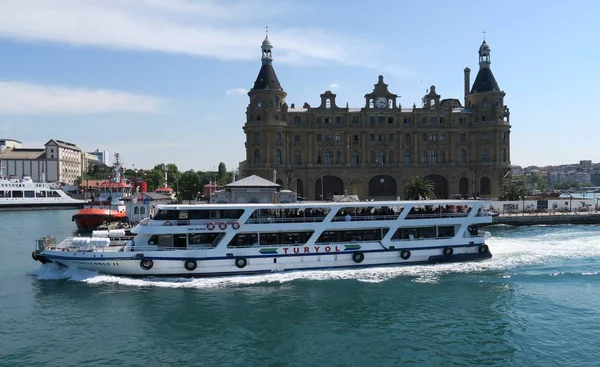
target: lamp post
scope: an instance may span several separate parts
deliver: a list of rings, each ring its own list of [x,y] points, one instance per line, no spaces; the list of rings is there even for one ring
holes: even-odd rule
[[[572,194],[568,197],[570,197],[570,202],[569,211],[571,214],[572,210],[572,204],[573,196]]]
[[[522,212],[524,216],[525,205],[525,201],[526,197],[524,193],[522,196]]]

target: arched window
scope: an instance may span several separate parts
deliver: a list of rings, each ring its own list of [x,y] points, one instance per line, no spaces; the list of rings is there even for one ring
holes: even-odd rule
[[[331,101],[329,98],[325,100],[325,108],[331,108]]]
[[[145,215],[145,207],[141,206],[143,207],[140,207],[140,211],[138,212],[142,215]]]
[[[432,164],[436,164],[437,162],[437,150],[431,150],[430,153],[430,163]]]
[[[467,151],[465,149],[461,149],[460,154],[460,158],[459,156],[460,163],[467,163]]]
[[[136,206],[134,208],[134,214],[139,214],[139,208],[140,207]]]
[[[376,162],[376,155],[374,151],[370,151],[370,163],[372,163],[372,164]]]
[[[278,165],[282,164],[282,151],[279,149],[277,149],[275,153],[275,164],[279,164]]]
[[[410,165],[412,161],[411,153],[409,149],[406,149],[404,152],[403,157],[403,161],[405,165]]]
[[[260,164],[261,162],[261,156],[259,148],[254,151],[254,164]]]
[[[331,150],[327,150],[326,153],[326,162],[324,163],[328,164],[328,165],[333,163],[332,151]]]
[[[317,164],[322,164],[323,162],[321,152],[319,149],[317,152]]]
[[[336,164],[342,164],[342,154],[340,150],[337,150],[336,153]]]
[[[489,154],[490,152],[488,148],[484,148],[481,153],[481,161],[484,162],[489,162]]]
[[[394,163],[394,151],[392,150],[390,150],[388,154],[388,163]]]
[[[369,108],[374,108],[374,101],[375,100],[371,99],[369,101]]]
[[[504,147],[502,150],[502,162],[506,163],[508,161],[507,152],[507,151]]]
[[[442,151],[441,149],[439,157],[439,162],[441,163],[445,163],[446,161],[446,153],[443,149]]]
[[[361,163],[360,162],[359,154],[358,150],[353,150],[352,155],[352,163],[353,165],[357,165]]]
[[[379,150],[378,152],[377,163],[380,164],[384,164],[385,162],[386,155],[384,150]]]
[[[294,155],[294,164],[301,164],[301,155],[300,150],[295,150]]]
[[[428,161],[428,154],[427,150],[422,150],[421,155],[421,163],[427,163]]]

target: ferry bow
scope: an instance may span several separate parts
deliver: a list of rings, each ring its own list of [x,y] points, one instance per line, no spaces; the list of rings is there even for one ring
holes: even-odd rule
[[[33,259],[44,263],[53,262],[66,266],[92,270],[107,274],[133,276],[216,276],[267,273],[284,271],[405,265],[489,259],[492,255],[485,241],[490,236],[489,232],[480,232],[477,226],[493,222],[488,201],[460,200],[433,200],[426,201],[354,202],[350,203],[310,202],[287,204],[223,204],[161,205],[154,217],[144,219],[131,231],[134,236],[127,236],[123,230],[93,232],[92,237],[71,237],[57,244],[53,237],[46,237],[37,241],[36,249],[32,254]]]

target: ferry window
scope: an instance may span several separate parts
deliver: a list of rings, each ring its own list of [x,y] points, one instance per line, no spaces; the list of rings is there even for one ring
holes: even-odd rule
[[[23,191],[18,191],[14,190],[16,191],[12,191],[12,197],[15,198],[22,198],[23,196]]]
[[[34,196],[34,191],[25,191],[24,194],[26,195],[23,195],[27,198],[33,198]]]
[[[177,212],[179,211],[174,210],[170,210],[160,209],[156,215],[153,219],[156,220],[176,220],[177,218]]]
[[[347,230],[326,231],[321,234],[315,243],[348,242],[373,241],[377,241],[382,239],[386,235],[390,228],[375,228],[373,229]]]
[[[152,235],[148,241],[149,246],[150,245],[157,245],[160,247],[172,247],[173,240],[172,242],[173,236],[171,235]]]
[[[454,226],[439,226],[438,229],[438,237],[441,238],[450,238],[454,237],[455,233],[455,231]]]
[[[258,238],[256,233],[239,233],[234,236],[234,237],[229,243],[226,247],[250,247],[258,243]]]
[[[188,235],[188,245],[208,245],[215,246],[218,242],[219,238],[224,234],[221,233],[193,233]]]
[[[179,211],[178,215],[178,219],[188,219],[188,212],[184,210],[180,210],[182,211]]]
[[[36,197],[41,198],[47,197],[46,196],[46,192],[44,191],[40,191],[36,192]]]
[[[309,240],[313,233],[311,230],[306,232],[280,232],[264,233],[260,233],[259,240],[259,245],[263,246],[267,245],[300,245],[305,244]]]
[[[51,195],[49,196],[54,197],[60,197],[60,194],[56,191],[52,191],[48,193]]]
[[[212,219],[219,219],[220,217],[220,211],[218,210],[211,210],[209,214],[209,217]]]
[[[9,197],[10,197],[9,192],[4,190],[0,190],[0,198]]]

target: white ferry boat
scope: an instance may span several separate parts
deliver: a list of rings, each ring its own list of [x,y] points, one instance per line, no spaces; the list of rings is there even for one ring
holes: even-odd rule
[[[125,238],[123,232],[94,232],[92,237],[67,238],[58,245],[52,236],[37,241],[37,249],[32,254],[33,259],[43,263],[54,262],[65,266],[82,268],[115,275],[138,276],[216,276],[278,272],[282,271],[403,265],[484,259],[490,258],[491,254],[485,242],[490,232],[480,233],[476,226],[493,222],[487,209],[490,202],[467,200],[441,200],[433,201],[353,202],[352,203],[310,202],[287,204],[223,204],[161,205],[154,217],[145,219],[132,230],[134,238]]]
[[[35,209],[81,208],[85,205],[85,201],[72,198],[65,193],[53,183],[36,183],[32,181],[30,177],[26,176],[19,180],[18,178],[0,179],[0,210]]]

